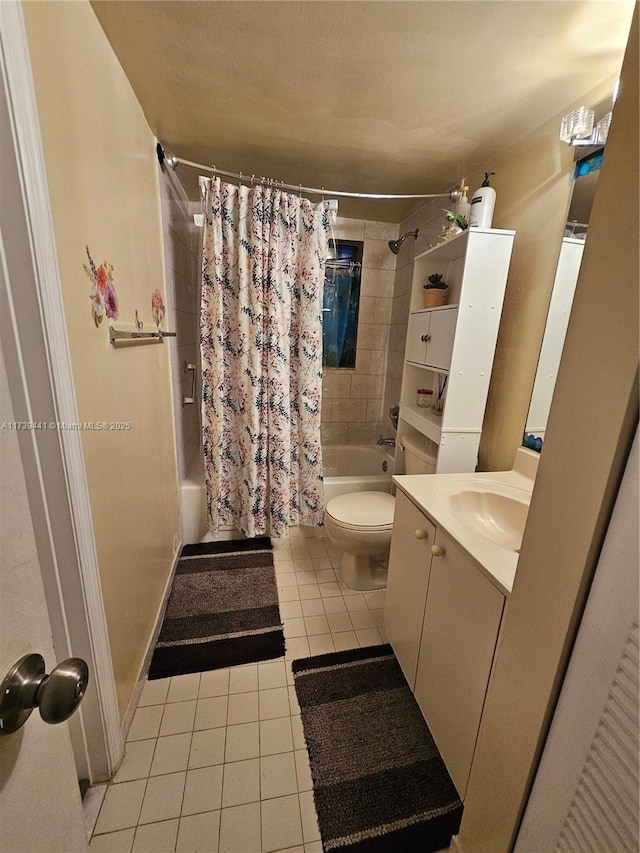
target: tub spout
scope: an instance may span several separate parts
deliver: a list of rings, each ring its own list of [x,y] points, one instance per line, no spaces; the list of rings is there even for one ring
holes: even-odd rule
[[[395,447],[396,441],[394,437],[386,437],[380,436],[377,441],[377,445]]]

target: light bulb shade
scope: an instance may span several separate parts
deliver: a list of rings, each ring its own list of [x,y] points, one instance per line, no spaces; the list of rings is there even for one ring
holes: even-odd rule
[[[576,139],[589,138],[592,133],[594,125],[594,110],[583,106],[564,116],[561,123],[560,135],[560,139],[565,142],[571,144],[572,140]]]

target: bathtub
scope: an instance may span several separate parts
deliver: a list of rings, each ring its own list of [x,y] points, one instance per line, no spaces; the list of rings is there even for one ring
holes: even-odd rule
[[[375,445],[336,445],[323,448],[325,498],[327,502],[336,495],[364,491],[379,491],[390,492],[393,469],[393,456],[389,448]],[[204,470],[202,461],[198,456],[192,464],[180,490],[180,501],[182,536],[184,543],[193,543],[212,539],[207,524]],[[217,539],[234,538],[240,534],[232,528],[221,528]]]

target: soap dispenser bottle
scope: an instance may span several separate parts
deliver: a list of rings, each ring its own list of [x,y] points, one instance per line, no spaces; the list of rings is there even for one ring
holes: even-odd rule
[[[468,200],[467,194],[469,190],[469,186],[462,186],[460,190],[460,199],[455,208],[456,212],[463,216],[468,224],[470,223],[471,206]]]
[[[480,188],[474,192],[470,204],[470,227],[487,228],[491,228],[492,221],[496,197],[496,192],[494,188],[490,186],[489,179],[496,172],[485,172],[485,178]]]

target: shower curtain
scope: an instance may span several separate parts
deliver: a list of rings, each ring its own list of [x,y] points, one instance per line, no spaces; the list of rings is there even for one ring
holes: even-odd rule
[[[203,247],[201,308],[202,424],[209,529],[215,534],[221,525],[233,525],[251,538],[265,533],[283,537],[292,525],[321,525],[324,511],[320,425],[322,366],[322,281],[328,245],[328,218],[323,204],[315,207],[307,200],[269,186],[237,187],[212,178],[207,189]]]

